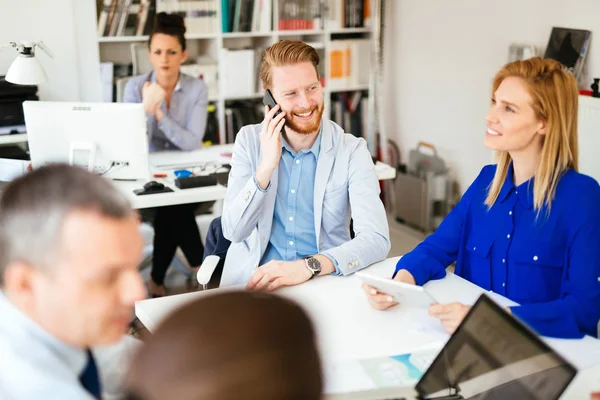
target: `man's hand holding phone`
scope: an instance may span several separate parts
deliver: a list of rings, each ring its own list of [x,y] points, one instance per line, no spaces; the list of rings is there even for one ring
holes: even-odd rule
[[[278,104],[273,107],[265,106],[265,118],[263,122],[263,129],[260,134],[262,159],[255,176],[259,187],[264,190],[268,187],[272,174],[279,164],[281,153],[281,137],[280,133],[285,123],[285,112],[281,111]]]

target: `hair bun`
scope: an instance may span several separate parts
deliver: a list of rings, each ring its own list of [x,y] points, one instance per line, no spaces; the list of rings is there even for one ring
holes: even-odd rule
[[[160,30],[182,32],[180,33],[185,34],[186,30],[184,19],[181,15],[168,13],[164,12],[161,12],[156,15],[155,22],[155,29]]]

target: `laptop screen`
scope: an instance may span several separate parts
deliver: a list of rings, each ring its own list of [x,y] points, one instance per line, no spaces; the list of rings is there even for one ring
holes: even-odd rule
[[[576,374],[576,368],[553,350],[532,331],[483,294],[475,304],[415,387],[422,399],[446,398],[451,399],[492,399],[547,400],[558,399]]]

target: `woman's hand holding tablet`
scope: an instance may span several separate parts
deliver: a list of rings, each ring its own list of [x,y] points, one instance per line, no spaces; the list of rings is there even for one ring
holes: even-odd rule
[[[427,308],[431,305],[438,302],[423,287],[415,285],[415,281],[411,274],[405,270],[400,270],[394,279],[385,278],[373,275],[366,272],[359,272],[355,274],[363,283],[363,289],[366,293],[370,303],[375,309],[384,310],[394,306],[400,303],[406,305]]]

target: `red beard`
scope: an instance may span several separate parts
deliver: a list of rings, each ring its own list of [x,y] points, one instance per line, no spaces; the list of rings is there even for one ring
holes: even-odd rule
[[[298,110],[287,114],[286,119],[285,126],[290,128],[295,132],[302,134],[310,134],[315,132],[319,130],[324,109],[324,104],[321,104],[320,108],[316,105],[309,109],[305,110]],[[293,115],[296,114],[301,114],[312,111],[315,111],[311,117],[311,119],[307,121],[303,121]]]

